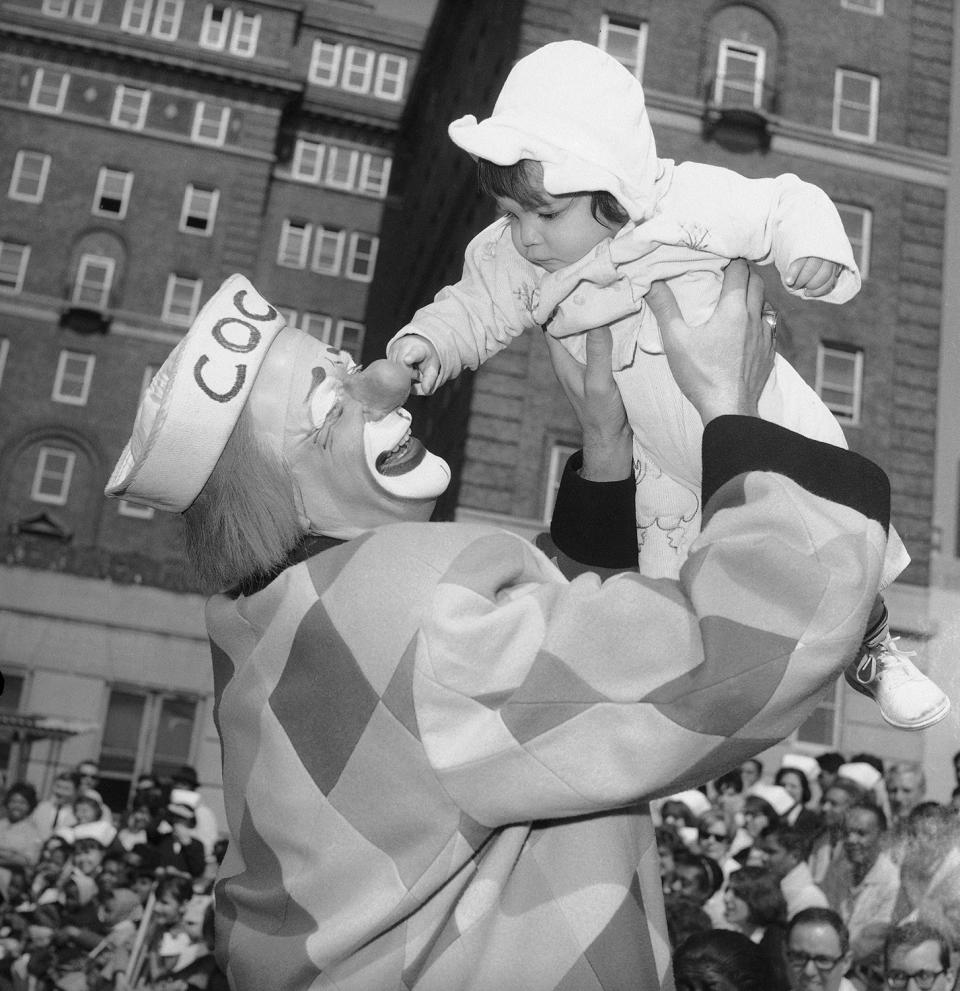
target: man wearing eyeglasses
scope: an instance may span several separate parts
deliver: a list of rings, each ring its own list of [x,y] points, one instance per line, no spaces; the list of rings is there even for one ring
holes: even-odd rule
[[[884,944],[884,979],[887,987],[895,991],[950,991],[954,986],[955,973],[950,962],[950,946],[945,936],[936,928],[921,922],[911,922],[892,929]]]
[[[800,911],[789,921],[786,942],[786,956],[792,991],[855,991],[855,986],[844,976],[851,963],[848,932],[839,915],[830,908],[812,907]]]

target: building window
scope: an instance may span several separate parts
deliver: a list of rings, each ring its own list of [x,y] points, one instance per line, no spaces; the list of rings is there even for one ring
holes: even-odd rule
[[[99,171],[97,184],[93,201],[92,211],[94,215],[115,217],[122,220],[126,215],[134,173],[102,167]]]
[[[317,39],[313,45],[308,75],[309,81],[314,84],[329,87],[336,86],[343,53],[342,45]]]
[[[152,0],[125,0],[121,21],[121,29],[130,33],[139,34],[145,34],[149,25],[152,6]]]
[[[637,79],[642,79],[647,38],[647,24],[614,19],[607,15],[602,15],[598,46],[626,66]]]
[[[75,0],[73,12],[73,18],[79,22],[95,24],[99,22],[101,11],[102,0]]]
[[[840,711],[839,694],[844,681],[841,679],[835,682],[832,692],[822,699],[807,719],[796,731],[794,739],[798,742],[821,745],[832,750],[836,747],[838,732],[837,734],[838,716]]]
[[[370,90],[376,56],[372,50],[348,45],[345,52],[344,69],[341,85],[344,90],[357,93],[366,93]]]
[[[306,267],[309,246],[312,230],[312,225],[308,223],[296,223],[285,219],[282,224],[277,259],[277,264],[286,267],[302,269]]]
[[[346,273],[347,278],[355,281],[372,282],[379,245],[379,238],[375,236],[361,233],[351,233],[347,258]]]
[[[869,14],[877,16],[882,16],[884,12],[884,0],[841,0],[841,7],[855,12]]]
[[[313,270],[319,273],[329,275],[338,275],[341,267],[345,237],[345,231],[341,229],[317,227],[313,253],[312,266]]]
[[[143,773],[150,773],[162,779],[169,778],[177,768],[194,763],[193,756],[201,723],[199,702],[197,698],[160,691],[155,692],[134,688],[111,687],[109,696],[99,757],[100,776],[99,789],[106,804],[115,811],[126,807],[136,778]]]
[[[149,90],[127,86],[120,83],[117,87],[111,115],[111,123],[116,126],[136,130],[142,130],[145,124],[150,95]]]
[[[0,339],[0,385],[2,385],[3,376],[9,352],[9,338],[4,337]]]
[[[106,310],[115,270],[115,260],[109,257],[93,255],[83,255],[80,260],[72,296],[72,302],[79,306],[96,310]]]
[[[201,47],[216,50],[223,50],[226,46],[229,28],[231,10],[223,5],[207,4],[204,10],[199,43]]]
[[[42,13],[48,16],[66,18],[69,14],[70,4],[71,0],[43,0],[42,9]]]
[[[37,502],[53,505],[65,505],[67,501],[77,454],[69,450],[58,448],[43,446],[40,449],[31,489],[31,499]]]
[[[867,280],[869,269],[872,223],[872,212],[868,209],[851,205],[838,203],[836,206],[841,218],[845,231],[853,249],[854,257],[860,272],[862,280]]]
[[[304,139],[298,139],[295,146],[291,169],[293,177],[299,180],[316,183],[320,178],[324,154],[324,144]]]
[[[209,237],[213,232],[219,199],[219,189],[206,189],[189,184],[186,188],[181,212],[179,228],[181,232],[198,234]]]
[[[825,404],[841,422],[857,426],[860,422],[863,364],[863,354],[862,349],[839,343],[829,343],[821,342],[818,346],[816,367],[815,390]]]
[[[544,494],[542,519],[545,524],[549,524],[552,518],[557,492],[559,488],[565,466],[569,458],[578,448],[574,446],[560,443],[556,443],[551,446],[547,480]]]
[[[385,53],[378,57],[373,89],[374,95],[380,98],[393,101],[398,101],[402,99],[408,61],[405,57],[393,54]]]
[[[59,355],[52,395],[52,401],[79,406],[86,405],[92,380],[95,363],[95,355],[85,354],[64,350]]]
[[[198,310],[202,287],[202,280],[172,274],[168,277],[163,306],[162,317],[165,321],[182,326],[190,326],[195,318]]]
[[[331,317],[324,314],[305,312],[297,325],[301,330],[326,343],[330,343],[333,324]]]
[[[342,319],[337,322],[333,345],[347,352],[356,363],[360,362],[365,330],[364,324],[352,320]]]
[[[389,156],[373,153],[363,153],[361,160],[360,172],[357,189],[361,192],[384,198],[388,191],[392,160]]]
[[[50,113],[61,113],[64,106],[70,78],[69,73],[62,71],[51,69],[38,68],[35,73],[29,101],[29,106],[34,109]]]
[[[155,514],[155,508],[126,500],[120,499],[118,505],[117,510],[119,515],[131,518],[146,520],[152,519]]]
[[[253,57],[256,53],[261,21],[261,14],[251,15],[238,11],[234,11],[234,25],[230,42],[230,53],[240,57]]]
[[[849,70],[837,69],[835,75],[833,118],[833,133],[845,137],[872,142],[876,140],[879,92],[879,77]]]
[[[191,134],[191,139],[198,143],[219,146],[223,145],[226,137],[230,111],[228,107],[220,107],[212,106],[203,101],[199,101],[196,108]]]
[[[359,151],[334,146],[330,146],[327,150],[325,176],[325,184],[333,188],[351,190],[354,186],[359,158]]]
[[[714,102],[726,106],[757,108],[761,106],[765,65],[765,49],[756,46],[725,40],[721,42],[718,57],[717,77],[715,82]]]
[[[0,292],[19,293],[22,289],[30,253],[30,246],[4,241],[0,241]]]
[[[28,151],[19,151],[16,156],[8,194],[11,199],[32,203],[38,203],[42,201],[49,172],[51,160],[49,155]]]
[[[156,9],[151,32],[154,37],[164,40],[177,40],[183,9],[183,0],[157,0]]]

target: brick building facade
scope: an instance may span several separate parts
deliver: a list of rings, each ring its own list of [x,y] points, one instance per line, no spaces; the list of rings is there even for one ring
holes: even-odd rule
[[[446,124],[466,113],[486,117],[513,61],[549,41],[575,37],[608,48],[642,79],[660,157],[713,163],[756,178],[792,171],[822,187],[837,204],[864,271],[863,289],[842,308],[799,301],[784,292],[773,269],[765,270],[769,296],[782,313],[781,350],[838,415],[851,447],[878,461],[892,477],[894,518],[913,559],[888,596],[904,645],[922,647],[932,668],[939,663],[930,598],[937,398],[943,304],[944,230],[951,165],[949,138],[954,10],[950,0],[825,0],[801,4],[780,0],[728,3],[579,0],[498,0],[479,6],[441,0],[424,48],[423,67],[410,97],[397,151],[396,180],[404,199],[384,220],[383,249],[393,261],[378,271],[368,310],[367,354],[372,355],[438,288],[459,278],[463,250],[470,237],[494,218],[493,206],[477,196],[474,163],[447,139]],[[547,520],[557,471],[568,448],[577,444],[577,431],[540,341],[528,335],[421,404],[417,412],[431,445],[451,460],[456,480],[441,511],[448,517],[488,520],[533,535]],[[933,734],[909,735],[888,729],[865,700],[838,689],[790,744],[816,753],[826,748],[922,759]],[[960,747],[955,721],[947,731]]]
[[[0,664],[8,683],[0,704],[0,760],[12,778],[24,774],[44,790],[57,762],[100,759],[105,796],[118,808],[135,774],[193,762],[216,802],[220,757],[211,714],[212,687],[200,599],[181,556],[176,520],[133,505],[104,500],[102,488],[129,434],[140,391],[221,280],[233,271],[246,274],[298,327],[361,354],[367,291],[374,274],[396,130],[422,38],[422,27],[381,17],[367,0],[277,0],[215,4],[172,0],[0,0],[0,358]],[[61,730],[28,747],[24,716],[39,738],[52,716]]]

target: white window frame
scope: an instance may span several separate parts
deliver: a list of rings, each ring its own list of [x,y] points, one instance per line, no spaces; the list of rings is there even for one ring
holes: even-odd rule
[[[151,93],[149,89],[118,84],[115,93],[114,103],[111,112],[111,124],[116,127],[131,130],[140,131],[144,127],[149,106]],[[128,119],[121,115],[127,115]]]
[[[350,236],[345,274],[349,280],[361,282],[371,282],[373,278],[379,249],[379,237],[361,232],[352,232]],[[367,246],[363,247],[363,242],[367,242]]]
[[[18,257],[15,279],[13,285],[6,285],[0,282],[0,293],[15,294],[21,292],[25,278],[31,250],[30,246],[15,242],[0,240],[0,272],[3,271],[3,259],[6,252],[17,253]],[[14,272],[13,267],[9,271]]]
[[[218,210],[220,190],[194,186],[192,183],[187,185],[185,190],[179,223],[179,228],[181,232],[197,236],[211,237],[213,233]],[[201,227],[188,223],[191,217],[203,219],[205,226]]]
[[[377,58],[375,75],[373,85],[373,92],[376,97],[393,102],[402,101],[409,60],[404,56],[393,53],[381,53]]]
[[[357,182],[357,191],[382,199],[387,196],[392,166],[392,157],[387,154],[367,152],[361,156],[359,176]],[[375,164],[380,167],[375,169]]]
[[[758,110],[762,105],[765,72],[766,50],[761,46],[725,38],[720,41],[717,63],[717,72],[714,89],[714,102],[722,105],[725,101],[725,91],[737,93],[749,93],[752,89],[750,106]],[[751,86],[738,82],[732,84],[727,79],[727,65],[732,55],[745,56],[753,58],[754,72],[753,82]],[[730,97],[726,96],[726,102],[731,103]]]
[[[320,274],[335,276],[339,275],[342,266],[344,249],[346,240],[346,233],[345,229],[329,228],[319,225],[315,228],[313,251],[311,257],[311,269]],[[322,264],[320,255],[327,254],[327,247],[333,245],[333,261],[329,264]]]
[[[310,83],[326,87],[337,87],[343,56],[343,45],[338,42],[330,42],[319,38],[314,40],[311,52],[311,58],[308,73],[308,79]]]
[[[183,11],[183,0],[156,0],[156,6],[151,31],[152,36],[162,40],[175,41],[179,34]]]
[[[16,155],[7,197],[14,200],[30,203],[40,203],[43,199],[51,163],[51,156],[47,154],[28,150],[19,150]],[[34,192],[29,192],[17,187],[24,181],[27,161],[35,161],[39,168],[36,174],[30,173],[25,177],[35,184]]]
[[[841,216],[847,237],[850,242],[863,282],[867,279],[869,275],[872,235],[872,213],[870,209],[850,204],[836,203],[837,209]]]
[[[65,18],[69,16],[69,12],[71,0],[43,0],[41,11],[46,16],[61,18]]]
[[[164,297],[162,313],[162,319],[166,322],[180,326],[190,327],[196,317],[199,307],[203,285],[202,280],[171,273],[168,277]],[[185,290],[191,297],[188,309],[180,308],[176,298]]]
[[[286,218],[282,221],[277,256],[277,264],[283,267],[305,270],[313,231],[313,225],[308,222],[296,222]]]
[[[883,16],[884,12],[884,0],[841,0],[841,7],[850,11],[875,16]]]
[[[70,79],[70,72],[38,67],[35,72],[29,100],[29,108],[46,113],[59,114],[63,111]],[[46,96],[47,89],[45,83],[47,76],[55,77],[58,73],[60,77],[57,86],[56,98],[53,102],[39,100],[42,92]]]
[[[333,332],[333,318],[326,314],[311,312],[303,312],[297,325],[299,329],[325,343],[330,343]]]
[[[198,101],[195,110],[191,131],[191,140],[198,144],[220,147],[225,143],[230,117],[230,107],[210,105],[205,101]],[[216,130],[216,135],[207,135],[206,130],[214,126]],[[219,112],[219,121],[214,121],[213,114]]]
[[[80,257],[71,297],[72,303],[84,308],[96,310],[106,310],[115,275],[116,263],[115,259],[108,256],[85,254]],[[91,282],[90,278],[91,272],[98,269],[103,276]],[[85,298],[86,293],[92,290],[96,299]]]
[[[628,61],[623,59],[618,59],[637,79],[642,81],[645,63],[645,56],[647,44],[648,28],[647,22],[629,23],[623,19],[604,14],[601,18],[598,46],[616,58],[617,54],[609,49],[611,35],[617,35],[634,40],[634,49],[633,58]]]
[[[365,94],[370,92],[376,61],[376,51],[362,46],[348,45],[345,50],[343,70],[341,80],[341,88],[346,91],[361,94]],[[359,77],[356,82],[351,77],[354,73]]]
[[[331,188],[350,191],[355,187],[359,158],[359,150],[328,144],[324,169],[324,185]],[[342,177],[337,175],[344,160],[346,164],[346,176]]]
[[[345,351],[359,364],[365,335],[365,325],[361,322],[348,319],[339,319],[336,324],[332,346]],[[344,347],[344,337],[348,331],[356,333],[358,340],[356,346]]]
[[[40,447],[32,484],[30,497],[33,501],[51,505],[66,506],[76,462],[76,453],[67,449],[44,445]],[[47,462],[55,457],[64,459],[63,470],[51,471]],[[59,490],[53,493],[42,491],[43,485],[45,481],[59,481]]]
[[[875,143],[877,134],[880,78],[872,74],[847,69],[837,68],[835,74],[832,131],[835,135],[861,142]],[[870,88],[868,105],[843,98],[844,82],[847,78],[868,81]],[[844,107],[867,113],[868,126],[865,133],[845,130],[841,127],[840,118]]]
[[[237,57],[250,58],[255,57],[257,48],[262,20],[261,14],[247,14],[237,9],[234,13],[234,22],[229,44],[229,52]]]
[[[145,35],[150,25],[152,9],[152,0],[125,0],[121,21],[121,30],[132,34]]]
[[[10,342],[8,338],[4,337],[0,337],[0,387],[2,387],[2,383],[10,347]]]
[[[548,525],[551,521],[557,493],[559,488],[565,466],[570,456],[579,449],[576,445],[559,442],[554,442],[551,446],[543,500],[542,515],[542,522]]]
[[[76,352],[65,349],[59,353],[53,388],[51,396],[52,401],[69,405],[82,406],[86,405],[89,396],[95,365],[95,355]],[[72,383],[78,387],[72,391],[67,391]]]
[[[855,426],[860,425],[861,417],[863,378],[863,350],[824,342],[819,342],[817,350],[815,380],[815,390],[840,423]],[[830,381],[826,380],[825,365],[828,358],[850,361],[852,365],[851,372],[852,383]],[[840,403],[824,395],[825,389],[850,395],[849,403]]]
[[[223,51],[226,47],[230,32],[231,8],[223,4],[207,3],[204,8],[199,41],[199,46],[206,49],[218,51]],[[219,20],[214,17],[218,12],[221,16]]]
[[[97,183],[91,211],[93,215],[122,219],[126,217],[133,180],[133,173],[125,170],[114,169],[104,166],[99,169]],[[102,208],[101,201],[106,198],[117,200],[120,208],[116,211]],[[119,185],[118,195],[107,195],[113,191],[108,188],[108,183],[115,183]]]
[[[291,167],[291,173],[294,178],[303,181],[313,183],[320,183],[324,162],[326,145],[321,142],[303,138],[298,138],[296,142]],[[309,162],[312,156],[313,161]]]
[[[81,23],[94,24],[98,23],[100,19],[102,6],[102,0],[75,0],[73,11],[73,19]]]
[[[119,500],[117,509],[118,515],[131,518],[145,520],[153,519],[156,511],[153,506],[148,506],[123,499]]]

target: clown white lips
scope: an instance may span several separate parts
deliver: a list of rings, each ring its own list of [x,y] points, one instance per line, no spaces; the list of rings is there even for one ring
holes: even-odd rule
[[[400,408],[377,421],[366,423],[364,431],[364,448],[368,466],[381,485],[391,494],[404,498],[436,498],[449,484],[450,473],[446,463],[426,449],[422,443],[410,433],[411,417],[407,410]]]

